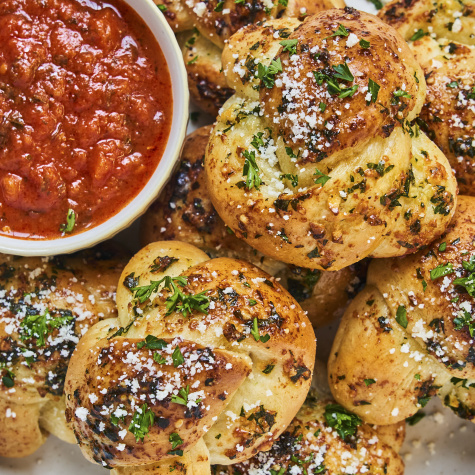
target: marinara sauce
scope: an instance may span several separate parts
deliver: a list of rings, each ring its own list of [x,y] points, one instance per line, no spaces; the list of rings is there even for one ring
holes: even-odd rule
[[[172,117],[172,96],[171,81],[165,59],[154,36],[140,17],[121,0],[0,0],[0,234],[27,239],[49,239],[63,236],[68,232],[78,233],[100,224],[118,212],[138,194],[158,165],[169,135]]]

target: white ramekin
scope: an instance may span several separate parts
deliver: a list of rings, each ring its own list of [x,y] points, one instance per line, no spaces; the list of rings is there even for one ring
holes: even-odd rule
[[[144,213],[163,188],[172,172],[179,157],[185,136],[188,119],[189,96],[186,72],[181,51],[176,41],[175,36],[160,10],[151,0],[125,0],[138,14],[148,26],[156,38],[165,57],[171,78],[173,99],[173,114],[170,135],[163,155],[157,168],[140,193],[125,207],[105,222],[93,228],[75,235],[49,240],[26,240],[0,236],[0,252],[24,256],[44,256],[70,253],[87,248],[112,237],[127,227]]]

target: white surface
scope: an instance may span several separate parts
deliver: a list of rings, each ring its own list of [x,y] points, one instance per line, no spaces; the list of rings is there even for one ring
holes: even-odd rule
[[[449,410],[443,407],[439,400],[435,397],[424,410],[426,417],[414,427],[407,426],[407,437],[401,452],[406,465],[405,475],[471,475],[475,474],[475,425],[458,418]],[[0,458],[0,475],[107,475],[107,471],[86,461],[82,456],[78,447],[66,444],[51,436],[43,447],[32,456],[18,460]],[[334,324],[317,332],[317,353],[322,357],[327,357],[337,324]],[[132,250],[137,250],[138,223],[134,223],[132,227],[120,234],[119,239]],[[363,0],[346,0],[349,5],[375,13],[373,5]],[[201,113],[199,126],[209,122],[210,118]],[[189,131],[195,130],[196,125],[190,124]]]
[[[187,75],[183,61],[181,51],[176,41],[173,32],[161,13],[152,0],[125,0],[139,15],[146,23],[158,41],[166,60],[172,81],[173,103],[173,115],[170,135],[163,155],[157,168],[141,192],[125,207],[121,211],[104,223],[89,230],[69,237],[48,241],[23,240],[0,236],[0,251],[6,253],[25,256],[39,256],[69,253],[92,246],[114,236],[119,232],[127,227],[145,212],[155,197],[161,191],[177,160],[181,149],[181,144],[185,136],[188,119],[189,94],[187,80]]]

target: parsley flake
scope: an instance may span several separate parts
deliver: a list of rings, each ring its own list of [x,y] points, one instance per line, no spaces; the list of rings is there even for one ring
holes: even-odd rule
[[[63,233],[67,234],[72,233],[76,224],[76,214],[74,210],[73,209],[69,209],[67,213],[66,222],[66,224],[61,224],[60,228],[60,232]]]
[[[41,347],[45,345],[45,337],[56,329],[66,325],[75,319],[71,314],[64,314],[54,318],[51,314],[47,308],[42,315],[28,315],[24,317],[20,324],[20,338],[22,341],[27,340],[32,338],[36,339],[36,346]]]
[[[128,429],[136,438],[136,442],[143,441],[146,434],[148,434],[150,429],[154,422],[155,416],[153,412],[149,409],[147,403],[144,403],[141,408],[136,410],[134,414],[130,425]]]
[[[184,363],[184,358],[178,345],[176,347],[172,355],[173,363],[173,364],[175,368],[179,366]]]
[[[223,9],[225,2],[223,1],[219,1],[217,5],[214,10],[214,12],[222,12],[223,10]]]
[[[336,72],[337,73],[333,76],[339,79],[351,82],[355,79],[349,68],[347,63],[343,63],[339,65],[333,65],[333,68]]]
[[[183,443],[183,441],[180,437],[178,433],[171,433],[169,439],[169,440],[172,444],[172,449],[174,449],[180,445],[184,444]]]
[[[445,264],[441,264],[439,265],[435,268],[430,271],[430,274],[431,280],[435,280],[444,276],[452,274],[454,272],[452,263],[448,262],[450,263]]]
[[[407,312],[405,307],[406,306],[400,305],[397,310],[396,315],[396,320],[399,325],[406,329],[408,324],[407,316]]]
[[[456,330],[460,331],[461,330],[465,327],[469,330],[470,336],[473,338],[475,330],[475,321],[472,316],[468,311],[464,310],[463,313],[459,314],[453,321]]]
[[[255,188],[259,191],[259,186],[263,183],[259,175],[260,170],[256,162],[255,151],[243,151],[242,154],[244,156],[245,160],[243,168],[243,176],[247,176],[246,180],[245,185],[248,190]]]
[[[471,297],[475,297],[475,272],[472,272],[469,276],[461,278],[458,278],[453,281],[453,285],[457,285],[465,288],[465,289]],[[465,260],[463,264],[468,264]]]
[[[187,384],[186,388],[181,388],[178,393],[178,395],[172,395],[171,400],[174,403],[187,406],[188,402],[188,398],[190,390],[190,386],[188,385]]]
[[[347,440],[351,436],[356,435],[357,426],[362,424],[362,420],[357,415],[350,412],[340,405],[338,404],[330,404],[325,407],[325,411],[324,415],[328,426],[334,428],[342,439]]]
[[[11,371],[5,368],[4,363],[1,367],[6,370],[6,376],[5,374],[2,378],[2,382],[3,384],[6,388],[10,388],[14,387],[15,374]]]
[[[398,90],[393,92],[394,97],[397,98],[403,97],[404,98],[412,98],[412,96],[410,94],[403,90]]]
[[[265,369],[262,372],[265,374],[270,374],[274,368],[276,366],[271,364],[269,365],[267,365]]]
[[[425,413],[421,411],[419,411],[414,414],[414,415],[407,418],[406,417],[406,422],[411,426],[413,426],[417,424],[419,422],[425,417]]]
[[[279,179],[282,180],[286,179],[290,181],[293,187],[297,187],[298,185],[298,175],[286,174],[282,174],[284,175],[280,175]]]
[[[258,72],[257,77],[261,80],[265,87],[269,89],[273,87],[275,83],[275,77],[278,73],[283,71],[281,61],[279,57],[277,60],[273,60],[268,67],[260,63],[258,65]]]
[[[315,184],[321,184],[322,186],[323,187],[326,183],[328,181],[332,178],[331,177],[326,175],[318,169],[316,169],[316,171],[313,176],[316,176],[319,177],[315,179]]]
[[[379,10],[383,8],[383,2],[382,4],[381,0],[367,0],[374,5],[377,10]]]
[[[296,39],[288,39],[286,40],[282,40],[279,44],[283,46],[283,52],[288,51],[290,56],[297,54],[297,48],[298,40]]]
[[[176,277],[167,276],[158,281],[151,281],[149,285],[145,286],[135,287],[131,289],[134,293],[134,297],[142,304],[151,298],[152,294],[158,291],[159,287],[164,283],[163,287],[174,293],[166,299],[166,315],[170,315],[174,310],[182,313],[184,317],[188,317],[194,310],[207,314],[210,301],[206,296],[204,291],[198,294],[192,295],[185,294],[178,288],[187,286],[187,277],[180,276]]]
[[[152,335],[147,335],[144,341],[137,343],[137,348],[141,349],[145,346],[147,347],[146,348],[154,350],[159,349],[163,349],[167,347],[168,343],[163,340],[156,337]]]
[[[341,24],[340,23],[336,31],[331,35],[325,38],[326,39],[333,37],[339,36],[343,37],[347,37],[349,35],[349,31]]]
[[[416,41],[429,34],[425,32],[421,29],[418,29],[411,37],[409,40],[410,41]]]
[[[263,336],[261,336],[259,332],[258,321],[257,317],[253,319],[253,324],[251,330],[251,334],[254,338],[256,342],[262,341],[260,342],[266,343],[270,338],[271,337],[267,334]]]
[[[370,79],[369,78],[368,89],[371,95],[371,100],[366,103],[368,105],[372,103],[376,103],[380,89],[380,85],[378,85],[374,80]]]

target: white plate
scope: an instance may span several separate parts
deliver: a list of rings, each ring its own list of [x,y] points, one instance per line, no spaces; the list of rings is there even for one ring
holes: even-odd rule
[[[471,475],[475,473],[475,424],[464,421],[456,416],[448,409],[444,408],[437,398],[430,402],[424,410],[426,417],[414,427],[408,426],[406,440],[401,452],[406,464],[405,475]],[[19,460],[0,458],[0,475],[103,475],[107,473],[104,469],[85,460],[78,447],[64,443],[51,435],[45,445],[33,455]],[[331,325],[317,332],[317,352],[320,357],[327,357],[337,325]],[[138,222],[119,236],[120,240],[133,251],[138,250]],[[348,5],[373,13],[377,12],[371,4],[364,0],[347,0]],[[199,126],[209,123],[212,119],[201,113],[198,124],[190,123],[189,133]]]

